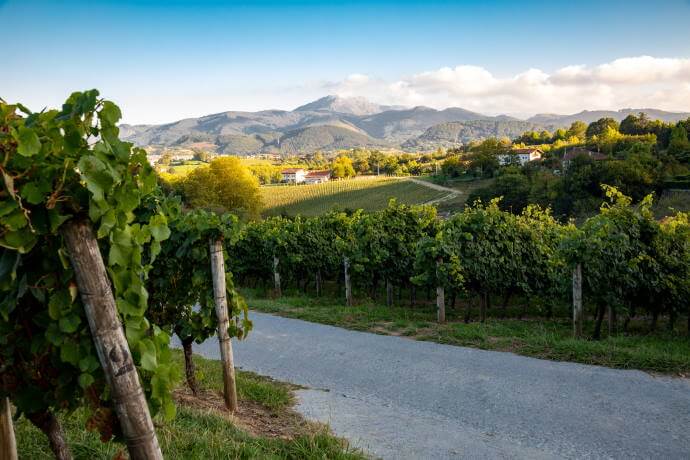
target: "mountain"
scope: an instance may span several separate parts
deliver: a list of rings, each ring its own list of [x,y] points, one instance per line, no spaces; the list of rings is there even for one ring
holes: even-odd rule
[[[360,97],[349,98],[330,95],[290,110],[267,110],[255,112],[230,111],[158,125],[120,125],[121,137],[142,147],[200,149],[226,154],[248,155],[259,153],[277,153],[285,155],[308,153],[318,150],[329,151],[356,147],[399,148],[410,150],[434,149],[440,146],[452,146],[492,136],[516,137],[526,130],[538,130],[569,126],[573,121],[580,120],[589,123],[603,117],[611,117],[620,121],[631,113],[646,112],[650,118],[674,121],[690,117],[690,113],[667,112],[655,109],[625,109],[617,111],[584,111],[573,115],[539,114],[525,121],[504,115],[490,116],[456,107],[439,110],[424,106],[410,107],[378,105]]]
[[[591,111],[586,110],[572,115],[546,114],[538,114],[526,120],[530,122],[561,127],[567,127],[575,121],[582,121],[586,123],[590,123],[599,119],[607,117],[612,118],[620,122],[630,114],[634,114],[645,113],[652,120],[658,119],[667,122],[676,122],[690,117],[690,113],[686,112],[669,112],[657,109],[648,108],[636,109],[627,108],[616,111],[603,110]]]
[[[294,110],[296,112],[331,112],[347,114],[359,116],[375,114],[385,110],[380,106],[373,103],[362,97],[354,97],[348,98],[330,95],[299,107]]]
[[[461,144],[467,143],[473,140],[491,137],[507,137],[512,139],[529,130],[539,130],[549,128],[544,125],[520,120],[500,119],[467,120],[465,121],[440,123],[429,128],[421,135],[403,142],[402,147],[409,150],[428,150],[440,147],[456,147]]]

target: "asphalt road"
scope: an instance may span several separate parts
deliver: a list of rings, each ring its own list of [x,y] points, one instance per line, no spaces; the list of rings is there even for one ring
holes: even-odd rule
[[[254,329],[245,342],[233,342],[237,367],[311,388],[299,392],[299,410],[308,417],[329,423],[335,432],[377,457],[392,458],[690,458],[690,380],[655,376],[639,371],[616,370],[594,366],[546,361],[514,355],[357,332],[253,312]],[[220,357],[215,338],[195,347],[197,353],[214,358]]]

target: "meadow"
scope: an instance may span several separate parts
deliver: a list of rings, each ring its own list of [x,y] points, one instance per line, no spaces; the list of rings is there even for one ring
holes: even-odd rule
[[[331,181],[320,184],[267,186],[261,187],[265,207],[264,216],[283,215],[294,215],[313,216],[320,215],[332,210],[357,209],[362,209],[366,211],[373,211],[385,208],[391,198],[397,199],[399,203],[410,204],[421,204],[447,195],[446,193],[423,186],[404,179],[374,176],[352,179]]]

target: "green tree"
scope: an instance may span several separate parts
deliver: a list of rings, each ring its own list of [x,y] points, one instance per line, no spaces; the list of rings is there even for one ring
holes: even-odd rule
[[[580,121],[574,121],[571,125],[567,131],[567,138],[575,137],[579,139],[585,139],[588,126],[584,122]]]
[[[690,156],[690,143],[688,140],[688,134],[685,127],[679,122],[671,131],[668,147],[668,153],[682,161],[687,161]]]
[[[617,131],[619,127],[618,123],[613,118],[607,117],[606,118],[602,118],[589,124],[586,131],[586,137],[591,139],[595,136],[600,136],[607,132],[607,130],[611,129]]]
[[[337,178],[341,178],[354,177],[356,173],[351,159],[345,156],[338,156],[333,162],[331,166],[332,173],[333,177]]]
[[[262,208],[262,202],[258,181],[238,158],[228,156],[215,159],[208,165],[195,168],[184,180],[182,186],[185,200],[193,207],[202,208],[224,212],[232,212],[246,218],[257,218]]]

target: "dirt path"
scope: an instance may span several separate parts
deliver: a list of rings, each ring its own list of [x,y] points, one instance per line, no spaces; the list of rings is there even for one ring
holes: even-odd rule
[[[253,312],[254,329],[246,341],[234,342],[237,363],[241,368],[307,387],[312,389],[298,391],[300,402],[297,409],[309,418],[329,423],[335,432],[381,458],[404,458],[690,458],[690,380],[653,376],[646,373],[527,358],[508,353],[486,351],[359,332]],[[211,358],[218,358],[217,340],[210,339],[194,348],[196,352]]]

